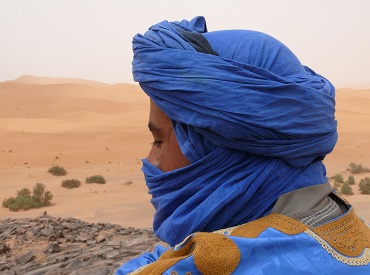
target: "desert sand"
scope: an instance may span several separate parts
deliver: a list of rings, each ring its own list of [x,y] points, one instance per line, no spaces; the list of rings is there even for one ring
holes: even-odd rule
[[[91,222],[108,222],[124,226],[143,227],[150,227],[154,212],[141,171],[141,158],[145,157],[150,147],[151,136],[147,128],[147,122],[149,106],[148,98],[137,85],[123,84],[110,85],[93,81],[61,78],[40,78],[29,76],[24,76],[15,80],[0,83],[0,184],[1,188],[0,201],[16,195],[16,191],[26,187],[32,189],[37,182],[43,183],[54,195],[52,207],[14,212],[0,206],[0,218],[34,217],[45,211],[51,216],[72,217]],[[328,177],[340,173],[346,178],[350,174],[346,170],[350,162],[360,163],[370,168],[370,90],[338,89],[337,94],[336,116],[338,121],[339,139],[336,148],[325,160]],[[354,191],[356,195],[346,197],[354,206],[360,216],[370,222],[370,195],[361,195],[356,186]],[[82,182],[81,188],[73,189],[61,188],[61,180],[77,178]],[[97,174],[103,175],[108,183],[103,185],[85,183],[85,178]],[[47,171],[53,165],[63,166],[69,173],[65,176],[59,177],[51,175]],[[356,182],[370,174],[356,175]],[[125,184],[130,181],[134,183],[129,185]]]

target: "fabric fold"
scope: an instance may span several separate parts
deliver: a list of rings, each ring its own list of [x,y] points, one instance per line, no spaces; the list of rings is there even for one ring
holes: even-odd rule
[[[190,125],[205,138],[218,146],[239,150],[258,155],[281,158],[293,166],[305,166],[318,157],[323,157],[332,151],[337,139],[335,112],[334,88],[328,80],[301,64],[291,51],[278,41],[267,35],[251,31],[222,31],[204,34],[210,41],[213,49],[223,55],[217,56],[196,51],[182,36],[176,29],[181,28],[189,32],[197,31],[189,28],[195,23],[184,23],[163,21],[142,35],[135,36],[133,42],[134,57],[133,64],[134,79],[139,82],[142,88],[171,119],[179,123]],[[229,37],[247,37],[238,53],[241,57],[235,60],[235,55],[227,49],[233,50],[223,38],[225,34]],[[284,63],[289,59],[295,66],[275,66],[271,72],[271,63]],[[259,55],[264,56],[264,60],[256,64],[255,57]],[[200,19],[196,17],[195,22],[199,25]],[[247,59],[242,54],[247,51]]]

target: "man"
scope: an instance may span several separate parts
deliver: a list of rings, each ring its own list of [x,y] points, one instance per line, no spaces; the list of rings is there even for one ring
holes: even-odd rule
[[[190,21],[172,22],[164,21],[151,27],[145,34],[135,36],[133,42],[134,57],[133,64],[134,78],[151,99],[149,127],[154,139],[150,153],[143,161],[143,170],[156,212],[153,225],[156,235],[173,248],[156,247],[153,253],[146,253],[128,262],[118,270],[117,274],[259,274],[370,274],[370,229],[355,213],[351,206],[332,192],[322,160],[333,149],[337,139],[334,88],[328,80],[301,64],[297,57],[285,46],[274,38],[259,32],[239,30],[208,32],[204,17],[197,17]]]

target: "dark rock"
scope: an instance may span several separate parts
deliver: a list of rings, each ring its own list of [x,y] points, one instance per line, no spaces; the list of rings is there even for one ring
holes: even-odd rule
[[[63,274],[58,271],[60,268],[59,269],[60,264],[53,264],[55,265],[51,265],[40,267],[39,268],[32,270],[34,271],[27,272],[27,275],[41,275],[48,274],[52,275]]]
[[[102,266],[97,266],[99,267],[95,267],[84,270],[75,271],[70,275],[92,275],[90,274],[99,275],[105,275],[112,274],[112,273],[109,268]]]
[[[10,251],[10,249],[9,245],[5,244],[0,244],[0,254],[6,253],[6,252]]]
[[[58,242],[53,242],[49,243],[48,247],[47,247],[45,252],[58,253],[62,251],[62,249],[60,247]]]
[[[31,250],[30,250],[26,253],[16,259],[16,262],[20,265],[26,265],[24,264],[28,263],[33,260],[37,257],[43,257],[44,255],[44,253],[37,249],[33,249]]]
[[[87,246],[95,246],[96,243],[98,243],[94,240],[88,240],[86,243]]]
[[[77,242],[81,242],[85,243],[88,239],[87,237],[81,236],[77,236],[75,240]]]
[[[101,243],[101,242],[105,241],[106,237],[105,235],[98,235],[95,239],[97,243]]]
[[[108,252],[103,255],[104,258],[107,259],[113,259],[119,256],[120,254],[119,250],[114,250],[109,252]]]
[[[48,228],[44,228],[40,230],[40,234],[43,236],[50,236],[50,235],[52,231]]]
[[[114,241],[110,241],[104,244],[106,246],[113,246],[118,248],[119,249],[121,245],[121,241],[119,240],[112,240]]]
[[[16,229],[16,233],[19,235],[24,233],[25,231],[26,233],[26,229],[24,227],[20,227]]]
[[[30,239],[34,237],[36,235],[32,232],[34,231],[26,231],[25,236],[27,239]]]
[[[101,223],[89,223],[73,218],[63,219],[45,214],[36,218],[10,219],[0,220],[0,274],[9,275],[21,274],[36,275],[43,274],[52,275],[85,275],[89,274],[98,275],[114,274],[115,270],[129,259],[151,248],[159,241],[150,229],[124,228],[118,225]]]
[[[0,241],[1,239],[3,240],[9,236],[15,233],[13,232],[17,230],[16,229],[15,227],[10,227],[12,228],[9,228],[6,230],[1,234],[0,235]]]
[[[53,235],[52,234],[49,238],[49,241],[56,241],[57,239],[57,237]]]
[[[83,259],[79,257],[80,258],[76,258],[71,261],[66,267],[67,269],[71,270],[82,269],[80,268],[85,267],[89,265],[89,263],[88,262],[83,260]]]

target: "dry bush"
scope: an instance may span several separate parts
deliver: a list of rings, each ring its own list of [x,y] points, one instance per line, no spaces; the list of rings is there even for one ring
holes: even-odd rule
[[[9,210],[13,211],[17,211],[21,209],[26,210],[33,208],[38,208],[50,205],[53,197],[53,194],[49,191],[45,191],[45,185],[41,183],[36,183],[32,193],[27,187],[17,191],[17,197],[12,197],[5,199],[2,203],[3,207],[9,208]]]
[[[340,190],[342,194],[347,195],[352,195],[354,194],[353,191],[352,187],[347,183],[344,183],[341,189]]]
[[[85,182],[88,183],[92,183],[105,184],[106,182],[105,178],[101,175],[92,175],[94,176],[87,177]]]
[[[341,174],[337,174],[329,178],[332,180],[334,180],[335,183],[344,183],[344,179],[342,175]]]
[[[75,179],[65,179],[67,180],[63,180],[61,184],[63,188],[64,187],[69,189],[78,188],[81,184],[81,182],[79,180]]]
[[[347,180],[347,183],[350,185],[355,185],[355,180],[353,176],[354,175],[350,175]]]
[[[362,194],[370,194],[370,178],[368,177],[366,177],[362,179],[361,180],[359,184],[359,188]]]
[[[65,168],[57,165],[55,165],[51,167],[48,170],[48,172],[55,176],[63,176],[67,174],[67,172]]]
[[[349,171],[353,174],[358,174],[363,173],[370,172],[370,169],[366,167],[365,167],[361,164],[357,164],[352,162],[348,165],[350,166],[346,169]]]

